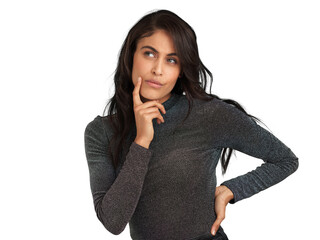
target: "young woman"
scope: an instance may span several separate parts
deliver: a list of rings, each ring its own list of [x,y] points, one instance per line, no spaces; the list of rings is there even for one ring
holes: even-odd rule
[[[228,99],[221,99],[217,96],[205,92],[208,75],[212,79],[212,75],[199,58],[195,32],[187,23],[175,14],[166,10],[159,10],[146,15],[131,28],[122,46],[116,71],[114,76],[115,94],[110,100],[110,108],[107,116],[97,116],[85,128],[85,148],[90,176],[90,183],[97,217],[108,231],[117,235],[123,231],[129,222],[131,239],[228,239],[220,225],[225,216],[226,206],[247,198],[278,183],[298,169],[298,159],[290,149],[272,134],[256,123],[257,118],[250,115],[235,101]],[[228,165],[232,150],[237,150],[265,161],[262,165],[247,174],[225,181],[217,188],[215,170],[220,158],[224,174]]]

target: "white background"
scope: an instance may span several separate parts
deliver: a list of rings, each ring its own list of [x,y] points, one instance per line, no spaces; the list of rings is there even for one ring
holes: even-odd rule
[[[98,115],[102,115],[104,107],[113,92],[113,73],[116,67],[118,52],[128,31],[142,16],[155,9],[167,9],[175,12],[192,26],[197,34],[200,56],[205,65],[210,69],[214,77],[212,92],[223,98],[231,98],[243,105],[248,112],[260,118],[280,140],[290,147],[299,158],[299,169],[284,181],[254,196],[227,207],[227,215],[222,225],[231,240],[298,239],[316,239],[319,213],[318,193],[319,173],[319,101],[318,97],[320,76],[319,70],[320,64],[320,9],[317,1],[286,1],[282,0],[256,1],[164,1],[71,1],[67,0],[43,1],[11,1],[0,2],[0,100],[1,122],[0,127],[1,149],[0,182],[1,186],[0,223],[0,239],[129,239],[129,224],[119,236],[108,233],[96,217],[89,185],[89,175],[84,148],[84,130],[87,124]],[[224,178],[218,165],[218,183],[251,170],[260,165],[262,161],[237,152],[237,157],[233,156],[227,174]]]

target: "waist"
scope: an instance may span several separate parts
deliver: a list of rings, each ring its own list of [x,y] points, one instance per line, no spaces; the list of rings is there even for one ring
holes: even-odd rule
[[[138,233],[133,230],[130,225],[130,233],[132,240],[148,240],[146,239],[161,240],[165,239],[168,240],[228,240],[228,238],[224,231],[222,227],[220,226],[215,236],[213,236],[210,232],[210,230],[204,231],[204,233],[200,234],[195,234],[187,233],[188,226],[185,226],[186,231],[172,232],[168,229],[170,231],[165,231],[165,230],[160,233],[159,232],[149,233]]]

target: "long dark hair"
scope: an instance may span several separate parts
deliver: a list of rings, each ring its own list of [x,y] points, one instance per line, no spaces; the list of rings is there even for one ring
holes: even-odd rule
[[[247,113],[239,103],[230,99],[220,99],[217,95],[211,94],[211,90],[213,78],[211,73],[200,60],[195,32],[187,23],[173,12],[166,10],[159,10],[150,13],[141,18],[130,30],[120,50],[118,63],[114,74],[115,92],[114,96],[110,99],[106,106],[110,105],[108,115],[110,118],[114,132],[109,145],[109,150],[111,154],[114,167],[118,166],[123,147],[131,131],[135,125],[135,120],[133,108],[133,101],[132,94],[134,87],[132,80],[132,75],[133,57],[136,49],[137,43],[141,38],[150,36],[157,30],[164,30],[170,34],[173,40],[177,54],[180,60],[182,77],[178,78],[172,92],[182,96],[184,91],[189,104],[188,112],[185,119],[189,116],[190,110],[193,103],[193,98],[209,101],[216,98],[233,105],[249,116],[257,121],[261,122],[259,119]],[[229,148],[222,149],[221,159],[222,173],[226,172],[233,149]],[[210,93],[206,93],[207,80],[210,76]],[[106,107],[103,113],[105,113]]]

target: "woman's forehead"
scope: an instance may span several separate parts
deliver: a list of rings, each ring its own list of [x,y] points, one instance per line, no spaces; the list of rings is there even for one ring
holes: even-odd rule
[[[152,35],[145,37],[142,38],[138,41],[137,46],[140,49],[146,47],[151,47],[161,53],[168,54],[175,53],[175,48],[173,40],[170,34],[163,30],[156,30]]]

